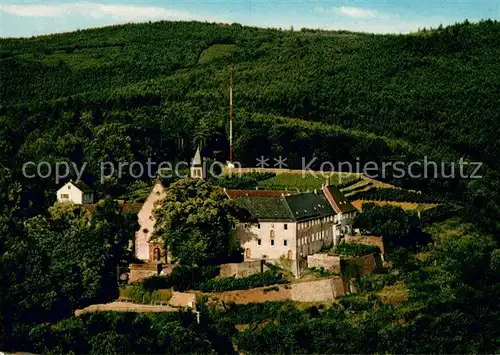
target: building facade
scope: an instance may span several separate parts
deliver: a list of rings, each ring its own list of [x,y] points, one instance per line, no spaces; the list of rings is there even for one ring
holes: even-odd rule
[[[74,203],[79,205],[86,204],[94,204],[94,195],[93,190],[84,183],[82,181],[74,182],[70,180],[57,191],[57,198],[58,202],[71,201]]]
[[[352,229],[352,222],[356,212],[355,208],[349,203],[336,187],[329,186],[318,192],[291,194],[287,192],[226,190],[226,194],[235,200],[236,204],[247,210],[252,217],[251,221],[241,223],[235,227],[236,237],[244,251],[244,261],[251,261],[264,259],[270,262],[288,263],[292,272],[298,277],[307,264],[307,256],[318,252],[325,247],[330,247],[338,244],[343,236],[350,233]]]
[[[162,183],[157,179],[152,189],[138,213],[139,230],[135,233],[135,254],[136,258],[146,262],[167,263],[167,256],[161,243],[153,242],[151,241],[151,237],[154,231],[155,224],[154,211],[157,202],[165,197],[165,189]]]

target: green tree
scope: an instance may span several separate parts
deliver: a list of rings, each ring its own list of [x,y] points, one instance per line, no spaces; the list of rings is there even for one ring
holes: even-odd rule
[[[156,221],[155,230],[156,238],[162,240],[172,256],[183,264],[190,265],[198,265],[211,262],[220,262],[229,256],[236,246],[231,231],[237,212],[231,201],[226,197],[222,189],[200,179],[183,179],[174,183],[167,189],[166,196],[161,202],[155,213]]]

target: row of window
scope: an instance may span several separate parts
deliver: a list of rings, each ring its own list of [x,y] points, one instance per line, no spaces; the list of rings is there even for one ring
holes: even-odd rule
[[[318,219],[316,219],[308,221],[301,223],[298,224],[298,228],[299,230],[305,228],[311,227],[312,226],[317,225],[328,222],[333,222],[335,217],[334,215],[323,218],[322,220]]]
[[[288,230],[288,225],[289,224],[285,223],[283,225],[283,230]],[[244,226],[245,229],[247,229],[251,227],[251,224],[245,223]],[[271,223],[271,229],[274,229],[275,227],[274,223]],[[257,229],[260,229],[261,227],[260,223],[257,224]],[[235,228],[235,225],[233,225],[233,228]]]
[[[326,235],[326,231],[321,231],[316,233],[315,233],[310,236],[310,241],[312,242],[321,240],[325,239]],[[300,246],[308,244],[308,241],[309,237],[298,238],[298,245]]]
[[[275,241],[272,237],[270,240],[270,245],[273,246],[275,245]],[[262,245],[262,241],[261,239],[257,239],[257,243],[259,246]],[[287,239],[283,240],[283,246],[287,246],[287,240],[285,240]]]

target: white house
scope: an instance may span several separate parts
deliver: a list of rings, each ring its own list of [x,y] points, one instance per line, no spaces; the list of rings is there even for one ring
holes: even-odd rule
[[[71,180],[60,188],[57,192],[57,200],[61,202],[64,201],[71,201],[76,204],[92,204],[94,201],[94,194],[91,188],[81,181],[74,182]]]

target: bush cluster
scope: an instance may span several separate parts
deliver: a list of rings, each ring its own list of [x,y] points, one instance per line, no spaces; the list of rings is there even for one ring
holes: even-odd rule
[[[422,222],[428,224],[430,223],[441,222],[449,218],[457,213],[458,209],[456,206],[449,204],[445,204],[443,205],[439,205],[429,209],[427,209],[421,212],[421,218]]]
[[[256,274],[243,278],[227,277],[209,280],[200,284],[200,290],[204,292],[218,292],[236,290],[243,290],[277,284],[283,284],[289,282],[282,274],[269,270],[260,274]]]
[[[196,290],[200,289],[200,284],[219,275],[220,271],[220,267],[216,265],[210,265],[195,267],[191,267],[180,265],[176,265],[171,274],[163,276],[153,276],[146,279],[141,282],[142,288],[149,291],[161,289],[167,289],[172,288],[176,291]]]
[[[379,246],[360,244],[356,244],[344,243],[339,245],[332,248],[332,251],[338,254],[348,256],[362,256],[381,252]]]
[[[398,279],[398,275],[392,274],[375,274],[367,276],[361,277],[357,282],[358,288],[359,286],[359,291],[366,292],[373,292],[382,290],[386,286],[394,285]]]
[[[402,189],[378,188],[374,188],[367,191],[361,191],[350,196],[351,199],[371,200],[376,201],[391,201],[404,202],[427,203],[436,203],[444,201],[441,197],[418,193]]]
[[[149,290],[144,288],[142,283],[138,285],[125,285],[120,291],[120,297],[124,297],[129,298],[133,300],[138,303],[147,304],[168,303],[172,296],[172,292],[168,289],[164,289],[160,290],[159,289],[153,290]]]

